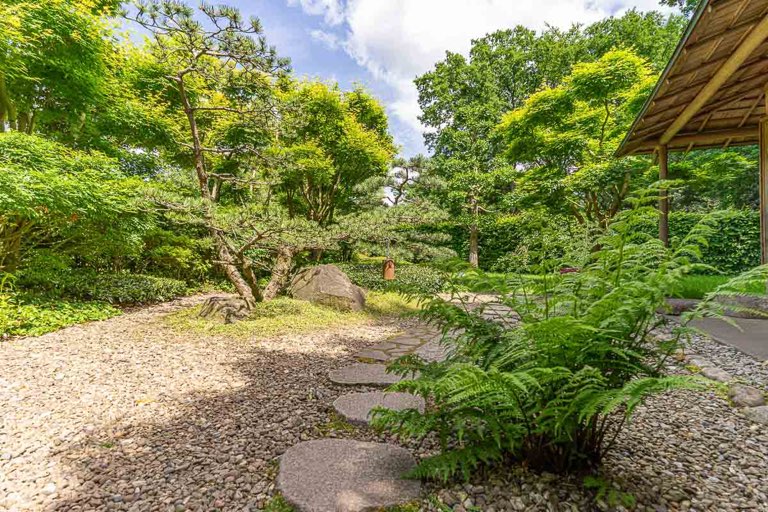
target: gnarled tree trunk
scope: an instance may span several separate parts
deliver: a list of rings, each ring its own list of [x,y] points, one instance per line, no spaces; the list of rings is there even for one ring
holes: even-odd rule
[[[270,280],[264,290],[263,295],[264,300],[273,300],[280,292],[284,290],[288,283],[288,279],[293,266],[294,259],[296,252],[294,248],[282,246],[278,248],[277,253],[276,260],[272,270],[272,275]]]

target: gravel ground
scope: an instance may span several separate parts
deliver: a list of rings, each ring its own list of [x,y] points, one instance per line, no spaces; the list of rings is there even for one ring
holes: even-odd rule
[[[716,366],[726,371],[736,378],[747,383],[754,385],[768,391],[768,362],[762,362],[747,354],[735,348],[712,340],[705,336],[693,336],[686,352],[699,354],[709,360]]]
[[[327,378],[328,371],[350,363],[353,353],[400,330],[407,324],[371,325],[294,337],[247,341],[173,332],[160,320],[167,312],[202,301],[200,296],[137,311],[102,322],[74,327],[36,338],[17,339],[0,345],[0,511],[156,510],[258,510],[274,492],[276,457],[300,440],[337,437],[394,442],[391,438],[341,423],[332,412],[332,401],[353,388],[333,385]],[[653,399],[640,409],[606,462],[604,477],[635,497],[640,510],[768,510],[768,433],[745,420],[721,398],[711,393],[674,392]],[[420,510],[436,510],[440,500],[454,510],[542,510],[585,511],[611,508],[606,504],[594,503],[575,480],[531,473],[517,467],[502,475],[484,475],[469,484],[428,485]],[[419,457],[429,452],[430,444],[404,443]],[[719,364],[712,355],[702,350],[701,354]],[[354,392],[373,388],[355,387]]]
[[[160,318],[171,310],[201,302],[204,297],[194,297],[134,312],[102,322],[76,326],[36,338],[23,338],[0,344],[0,408],[3,412],[0,428],[0,510],[20,511],[45,510],[240,510],[261,505],[271,491],[276,466],[273,459],[299,440],[322,436],[318,431],[329,422],[329,404],[344,391],[327,381],[328,371],[349,362],[353,352],[395,332],[396,325],[355,327],[349,330],[257,341],[232,340],[192,334],[181,335],[166,327]]]

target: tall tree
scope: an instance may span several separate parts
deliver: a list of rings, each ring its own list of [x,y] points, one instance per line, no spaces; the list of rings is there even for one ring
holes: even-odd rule
[[[377,100],[360,88],[347,92],[341,91],[338,86],[317,82],[295,83],[283,99],[280,134],[275,148],[280,158],[275,177],[280,183],[280,192],[291,216],[302,216],[323,226],[329,225],[337,215],[349,213],[363,204],[369,204],[365,195],[368,190],[363,186],[367,181],[385,176],[395,152],[384,109]]]
[[[614,47],[634,47],[643,56],[662,66],[674,46],[683,24],[681,16],[663,16],[657,13],[642,14],[632,11],[619,18],[611,18],[587,27],[575,26],[566,31],[550,28],[539,35],[523,27],[496,32],[473,41],[468,58],[451,52],[430,71],[416,79],[422,113],[421,121],[429,129],[424,139],[432,151],[435,171],[446,180],[453,191],[451,205],[455,215],[462,215],[469,234],[469,259],[475,265],[478,259],[479,216],[485,212],[502,211],[507,208],[504,196],[513,190],[515,174],[504,159],[500,158],[501,148],[493,131],[504,113],[521,107],[526,100],[542,87],[557,87],[570,72],[575,63],[593,61]]]
[[[632,176],[649,167],[648,160],[644,158],[615,159],[613,155],[643,101],[655,82],[651,69],[645,60],[628,51],[610,51],[594,62],[576,64],[560,86],[544,89],[532,95],[523,106],[505,115],[499,129],[506,145],[505,153],[511,165],[520,170],[514,195],[517,206],[545,206],[557,213],[570,212],[580,223],[591,222],[605,227],[622,207],[629,192]]]
[[[0,130],[11,129],[29,133],[44,131],[50,133],[75,131],[81,128],[87,117],[96,107],[102,104],[107,91],[106,83],[114,49],[114,41],[105,15],[113,13],[118,1],[100,2],[88,0],[52,0],[45,2],[22,0],[11,0],[0,3],[0,81]]]

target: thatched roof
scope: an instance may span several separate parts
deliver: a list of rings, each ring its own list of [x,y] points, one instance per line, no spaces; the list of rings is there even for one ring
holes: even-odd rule
[[[768,0],[702,0],[664,72],[618,151],[618,155],[650,153],[659,145],[667,145],[670,151],[684,151],[692,149],[758,143],[758,121],[766,115],[765,90],[768,78]]]

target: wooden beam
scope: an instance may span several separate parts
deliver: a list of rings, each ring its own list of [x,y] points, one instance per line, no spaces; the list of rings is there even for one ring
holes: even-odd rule
[[[768,16],[765,16],[745,38],[718,70],[667,129],[660,138],[660,143],[663,147],[672,140],[675,136],[706,103],[717,91],[738,69],[741,65],[768,36]]]
[[[659,237],[663,244],[667,247],[669,246],[669,199],[666,188],[660,188],[659,209]],[[662,145],[658,147],[659,169],[659,180],[664,181],[668,179],[668,155],[667,146]]]
[[[670,141],[667,146],[675,149],[688,146],[692,144],[705,145],[720,145],[729,140],[736,139],[752,139],[752,143],[756,142],[758,138],[758,130],[753,126],[743,126],[738,128],[711,131],[686,133],[680,134]],[[622,154],[630,154],[640,152],[644,153],[655,151],[659,145],[659,141],[650,138],[642,140],[636,141],[626,145]]]

